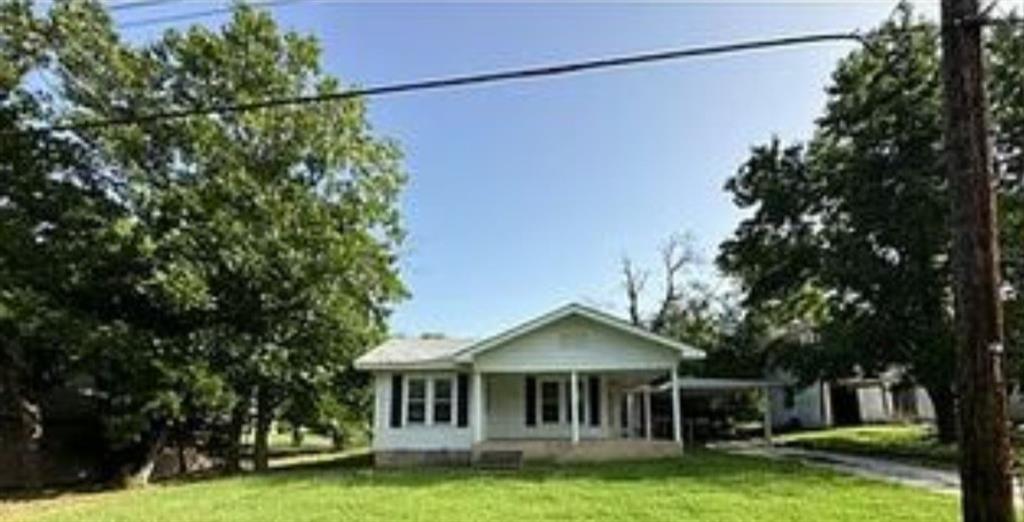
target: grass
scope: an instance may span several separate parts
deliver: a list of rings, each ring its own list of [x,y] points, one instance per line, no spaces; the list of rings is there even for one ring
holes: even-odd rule
[[[268,440],[270,458],[285,458],[306,455],[328,454],[335,455],[339,453],[330,437],[305,430],[300,444],[295,446],[290,430],[271,429]],[[348,430],[349,436],[345,443],[345,448],[356,448],[368,445],[369,441],[365,432],[357,427]],[[250,431],[242,434],[243,451],[250,457],[253,449],[253,433]]]
[[[924,425],[890,425],[847,427],[790,434],[779,438],[780,443],[812,449],[878,457],[904,461],[940,468],[955,468],[957,464],[957,450],[955,444],[940,444],[931,429]]]
[[[534,467],[515,472],[487,472],[464,469],[384,471],[338,464],[181,484],[164,485],[133,491],[81,495],[5,506],[0,503],[0,518],[12,521],[89,522],[190,522],[349,521],[498,521],[685,520],[693,522],[870,521],[874,520],[943,522],[957,520],[956,498],[838,474],[793,463],[693,451],[683,458],[644,462]]]
[[[331,440],[327,437],[313,433],[305,433],[301,444],[297,446],[293,444],[291,433],[284,433],[273,430],[269,437],[268,443],[271,456],[284,456],[296,454],[318,453],[335,451]],[[243,437],[243,443],[248,445],[251,449],[251,438]]]

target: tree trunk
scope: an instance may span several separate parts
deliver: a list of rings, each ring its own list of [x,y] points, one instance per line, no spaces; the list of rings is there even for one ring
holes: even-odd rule
[[[179,434],[177,445],[178,469],[178,475],[184,475],[189,472],[188,451],[188,438],[183,434]]]
[[[934,409],[937,436],[940,443],[947,444],[957,443],[957,422],[955,396],[950,385],[939,385],[937,386],[926,386],[925,388]]]
[[[236,473],[241,471],[241,460],[242,438],[249,407],[249,398],[247,397],[239,400],[232,410],[230,422],[228,429],[228,444],[225,456],[225,469],[230,473]]]
[[[40,474],[40,443],[43,433],[41,413],[40,408],[29,400],[19,396],[16,400],[16,426],[12,427],[15,435],[14,443],[17,450],[17,458],[20,469],[20,475],[19,479],[26,488],[33,489],[42,485]]]
[[[273,408],[268,393],[262,386],[257,393],[257,416],[255,425],[254,448],[254,467],[256,471],[264,471],[269,469],[269,438],[271,423],[273,418],[272,411]]]
[[[344,449],[345,445],[345,434],[344,430],[340,427],[334,423],[331,427],[330,433],[331,431],[332,446],[334,450],[339,451]]]
[[[24,391],[18,371],[17,358],[8,364],[4,364],[4,370],[0,377],[0,405],[4,410],[13,412],[11,425],[0,432],[0,444],[7,446],[6,441],[10,440],[10,449],[0,446],[0,450],[7,451],[13,450],[16,456],[18,481],[27,488],[35,488],[41,485],[39,473],[39,446],[43,433],[41,408]],[[4,425],[0,424],[0,430]]]
[[[959,380],[958,407],[960,425],[959,436],[962,519],[966,522],[1012,522],[1015,517],[1012,495],[1011,454],[1007,414],[1007,398],[1003,370],[1005,363],[998,242],[996,235],[996,203],[992,193],[992,155],[989,140],[988,109],[984,86],[982,23],[978,0],[942,0],[942,63],[946,126],[944,138],[951,199],[952,259],[956,316]]]
[[[117,483],[124,488],[136,488],[148,485],[158,457],[166,445],[168,434],[167,428],[161,426],[144,436],[142,441],[126,452],[127,460],[120,469]]]

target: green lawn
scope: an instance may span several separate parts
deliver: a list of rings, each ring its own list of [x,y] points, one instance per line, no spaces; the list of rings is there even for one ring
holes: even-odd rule
[[[957,519],[956,498],[804,467],[798,464],[695,451],[685,457],[660,461],[555,467],[532,467],[516,472],[487,472],[468,470],[385,471],[333,466],[273,472],[268,474],[152,487],[145,490],[87,495],[0,506],[0,519],[16,521],[162,522],[377,521],[465,521],[606,520],[610,521],[683,520],[692,522],[869,521],[953,521]]]
[[[791,434],[779,437],[779,442],[806,448],[902,460],[936,467],[951,468],[957,466],[957,452],[955,444],[940,444],[929,427],[921,425],[881,425],[840,428]]]

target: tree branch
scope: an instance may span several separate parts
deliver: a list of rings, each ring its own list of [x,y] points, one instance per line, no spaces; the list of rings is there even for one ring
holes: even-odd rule
[[[642,320],[639,309],[639,297],[642,292],[647,280],[649,274],[645,271],[638,269],[627,255],[622,257],[622,268],[624,279],[623,283],[627,296],[630,320],[634,326],[642,326]]]

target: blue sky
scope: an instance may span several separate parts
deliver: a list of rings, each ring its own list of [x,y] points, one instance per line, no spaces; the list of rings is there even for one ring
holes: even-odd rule
[[[690,231],[709,261],[741,217],[721,187],[746,156],[750,146],[776,134],[785,140],[806,138],[824,102],[823,87],[836,60],[852,49],[850,44],[831,43],[509,84],[379,98],[369,103],[375,129],[401,142],[410,179],[402,204],[409,237],[401,267],[412,297],[397,308],[391,325],[396,332],[411,334],[427,331],[459,335],[484,335],[570,301],[580,301],[619,311],[624,310],[618,263],[624,254],[654,266],[658,246],[673,232]],[[273,8],[280,23],[289,28],[315,34],[323,41],[325,69],[346,81],[369,85],[675,47],[874,26],[890,12],[895,2],[766,5],[762,3],[668,4],[626,5],[563,3],[478,4],[300,3]],[[183,6],[121,13],[118,20],[208,8],[210,3],[186,2]]]

